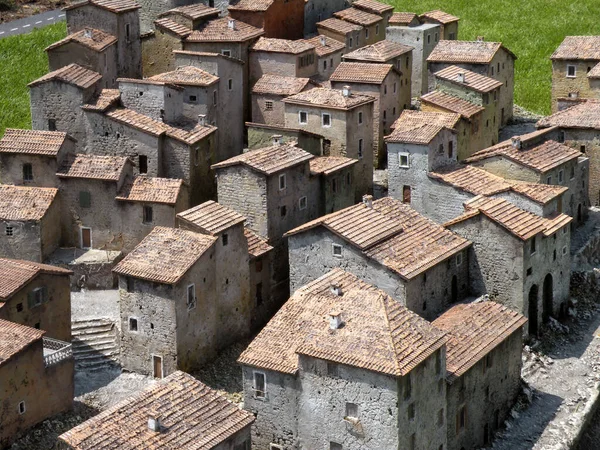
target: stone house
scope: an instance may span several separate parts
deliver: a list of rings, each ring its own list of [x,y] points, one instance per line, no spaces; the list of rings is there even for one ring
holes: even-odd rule
[[[502,177],[521,181],[569,187],[569,191],[565,197],[565,201],[558,210],[574,218],[576,224],[582,223],[587,216],[587,211],[589,204],[588,192],[589,178],[589,159],[579,151],[556,141],[557,129],[547,129],[512,138],[497,145],[480,151],[464,161]]]
[[[262,124],[281,126],[285,126],[285,116],[283,99],[314,87],[308,78],[301,78],[275,75],[265,74],[255,83],[252,89],[252,122]]]
[[[59,131],[65,132],[77,141],[77,149],[82,151],[86,141],[86,130],[84,112],[80,106],[89,102],[100,92],[102,76],[98,73],[75,64],[71,64],[47,74],[30,83],[30,107],[32,119],[32,128],[36,130]]]
[[[174,22],[192,30],[198,29],[203,24],[210,20],[217,19],[220,13],[219,9],[200,3],[195,4],[190,4],[177,7],[160,14],[158,18],[168,18]]]
[[[240,0],[228,7],[229,14],[234,20],[238,20],[251,25],[259,29],[263,29],[265,33],[265,37],[283,39],[302,39],[304,35],[304,18],[305,4],[304,0]]]
[[[354,203],[355,191],[353,180],[354,178],[354,166],[359,162],[355,159],[332,156],[325,156],[312,159],[309,163],[311,176],[320,178],[320,197],[319,204],[320,206],[318,215],[321,216],[340,210]]]
[[[434,74],[452,65],[498,80],[504,85],[498,89],[497,116],[500,127],[506,125],[513,115],[514,91],[514,63],[517,57],[499,42],[487,42],[482,40],[471,41],[441,40],[428,57],[429,84],[432,89],[435,83]]]
[[[333,17],[361,27],[363,28],[357,41],[357,45],[363,46],[373,44],[381,40],[385,39],[386,29],[386,21],[381,15],[373,14],[364,10],[355,7],[352,7],[333,13]]]
[[[562,213],[549,220],[528,212],[501,198],[491,199],[480,195],[466,202],[464,214],[446,223],[445,227],[473,242],[469,257],[470,289],[473,295],[489,294],[490,298],[529,318],[528,333],[533,336],[538,335],[540,323],[545,323],[553,316],[563,315],[566,311],[569,294],[569,283],[571,266],[570,243],[570,225],[572,218]]]
[[[304,19],[304,35],[307,36],[315,35],[317,32],[317,23],[332,17],[334,13],[343,9],[347,8],[347,4],[345,0],[308,0],[305,2]]]
[[[106,88],[116,88],[116,80],[119,76],[117,67],[118,61],[117,37],[93,28],[84,28],[51,45],[44,50],[47,52],[50,72],[74,63],[98,73],[102,75],[101,87]]]
[[[332,17],[317,23],[317,30],[319,35],[323,35],[332,39],[336,40],[345,44],[346,51],[350,51],[365,45],[363,27],[334,17]]]
[[[102,31],[116,38],[117,64],[117,77],[142,78],[142,51],[140,35],[140,26],[143,30],[146,24],[151,27],[151,21],[146,23],[145,19],[149,9],[141,8],[139,4],[132,0],[86,0],[65,7],[68,33],[70,35],[90,28]]]
[[[392,16],[393,15],[394,7],[388,4],[380,2],[373,0],[357,0],[352,2],[352,6],[357,9],[381,16],[384,20],[383,27],[387,27]]]
[[[58,246],[61,238],[60,229],[61,216],[58,190],[54,188],[28,187],[22,186],[0,185],[0,257],[18,259],[25,259],[37,262],[43,262]]]
[[[489,301],[455,305],[431,323],[437,329],[447,332],[446,355],[447,384],[446,391],[446,417],[448,450],[458,450],[462,448],[482,448],[490,445],[494,434],[502,425],[507,418],[521,390],[521,359],[523,340],[523,329],[527,319],[523,316],[497,303]]]
[[[58,181],[55,174],[63,159],[70,153],[75,153],[76,142],[70,136],[63,132],[52,131],[26,130],[7,128],[3,136],[0,140],[0,178],[4,184],[44,187],[58,187]]]
[[[119,276],[121,328],[121,364],[126,369],[160,378],[179,369],[188,371],[196,369],[215,356],[218,351],[249,333],[250,310],[246,297],[222,295],[222,290],[230,281],[218,275],[219,270],[228,269],[222,264],[229,260],[231,271],[239,261],[247,260],[247,248],[241,245],[225,245],[227,241],[216,237],[176,228],[155,227],[134,250],[127,255],[112,271]],[[235,292],[241,287],[233,278],[226,291]],[[218,285],[220,281],[226,281],[222,287]]]
[[[457,17],[440,10],[433,10],[419,15],[420,22],[424,24],[429,23],[440,25],[440,35],[442,40],[456,40],[458,36],[458,23],[460,19]]]
[[[373,97],[375,101],[373,105],[373,155],[374,165],[378,168],[386,167],[387,155],[384,143],[383,137],[390,132],[390,127],[400,115],[403,109],[410,105],[410,84],[402,85],[403,78],[400,71],[392,64],[378,64],[358,62],[342,62],[336,69],[330,78],[332,88],[342,90],[348,87],[354,92]]]
[[[117,440],[120,450],[134,450],[140,441],[150,443],[158,448],[185,447],[193,443],[194,447],[209,450],[243,450],[250,449],[251,443],[250,428],[255,419],[252,415],[240,409],[223,396],[186,373],[177,371],[122,402],[108,409],[68,431],[58,437],[57,450],[109,450]]]
[[[0,268],[0,319],[33,328],[44,330],[48,337],[67,342],[71,342],[71,310],[70,277],[74,272],[62,268],[23,260],[1,259]]]
[[[318,74],[312,78],[322,81],[327,81],[336,68],[342,61],[342,56],[346,48],[344,43],[324,35],[318,35],[306,40],[306,41],[315,47],[315,51],[317,58],[317,64]]]
[[[581,99],[600,99],[600,36],[566,36],[563,41],[550,58],[552,62],[552,109],[553,113],[579,103]]]
[[[271,269],[274,264],[272,257],[272,253],[273,247],[267,243],[267,240],[261,237],[245,226],[244,231],[247,239],[249,258],[249,276],[250,294],[254,299],[255,308],[251,318],[251,330],[259,330],[272,316],[278,306],[277,299],[272,295],[271,290],[273,279]]]
[[[34,328],[0,319],[0,360],[0,395],[2,399],[0,439],[0,447],[5,448],[31,428],[49,418],[72,409],[74,391],[74,384],[73,380],[74,366],[70,343],[44,337],[45,332]]]
[[[373,116],[375,97],[353,93],[349,87],[339,90],[323,88],[316,88],[283,99],[285,106],[285,127],[290,128],[305,128],[312,132],[317,132],[323,136],[323,156],[342,156],[360,160],[355,167],[355,200],[372,191],[373,167],[374,163],[373,146]]]
[[[559,133],[557,138],[558,142],[563,142],[567,145],[579,150],[583,156],[589,158],[589,184],[588,193],[590,202],[596,206],[600,205],[600,140],[598,136],[600,128],[600,102],[590,100],[573,106],[565,110],[559,111],[539,121],[536,126],[541,129],[558,127]]]
[[[335,269],[295,292],[238,359],[243,368],[244,408],[257,417],[252,429],[253,446],[262,449],[304,448],[359,449],[424,448],[431,449],[446,448],[446,426],[432,427],[431,423],[441,414],[444,423],[445,397],[445,335],[383,292],[340,269]]]
[[[469,275],[468,248],[472,245],[469,241],[431,221],[400,201],[387,197],[374,201],[368,195],[364,202],[322,217],[292,230],[287,233],[290,265],[290,288],[292,292],[302,286],[316,279],[324,273],[336,267],[342,267],[365,281],[379,287],[401,304],[427,319],[435,318],[449,305],[467,296]]]

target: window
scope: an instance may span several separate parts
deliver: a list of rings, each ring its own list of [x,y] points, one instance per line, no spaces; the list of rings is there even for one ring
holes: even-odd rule
[[[18,405],[18,410],[21,415],[25,413],[26,411],[26,406],[24,401],[21,401]]]
[[[299,124],[307,124],[308,118],[307,112],[303,111],[300,111],[299,114]]]
[[[343,448],[342,444],[337,443],[332,441],[330,441],[330,443],[329,450],[343,450]]]
[[[365,28],[365,39],[368,39],[369,37],[369,29],[367,28]]]
[[[138,158],[138,165],[139,173],[142,174],[147,174],[148,170],[148,157],[145,155],[139,155]]]
[[[255,398],[266,398],[266,378],[264,373],[260,372],[254,372],[254,385],[253,389]]]
[[[23,176],[23,182],[28,182],[33,181],[33,175],[32,164],[26,163],[27,164],[23,164],[22,168]]]
[[[568,65],[567,68],[567,77],[570,78],[575,78],[576,76],[576,67],[573,65]]]
[[[361,159],[362,159],[363,155],[363,139],[359,139],[358,144],[358,158]]]
[[[213,105],[216,106],[218,102],[217,93],[216,89],[214,92],[213,90]]]
[[[138,322],[136,318],[131,318],[133,317],[129,318],[129,331],[136,332],[138,331]]]
[[[411,398],[412,394],[412,382],[411,378],[412,374],[408,373],[402,380],[403,380],[403,385],[404,399],[407,400]]]
[[[387,85],[384,85],[384,94],[387,95]]]
[[[16,306],[16,311],[18,312],[22,312],[23,310],[23,303],[18,303]]]
[[[79,204],[81,208],[90,208],[91,206],[91,196],[90,192],[84,191],[80,191],[79,194]]]
[[[482,99],[483,104],[486,105],[489,103],[489,95],[487,94],[483,94]]]
[[[281,217],[285,217],[287,214],[287,206],[283,205],[285,206],[281,206],[280,213]]]
[[[564,246],[562,249],[562,254],[563,256],[567,254],[567,246]]]
[[[221,52],[222,55],[230,57],[231,55],[231,50],[227,50],[225,49],[221,50]]]
[[[126,286],[127,292],[133,292],[134,288],[134,279],[129,277],[126,280]]]
[[[358,124],[362,124],[363,122],[363,114],[364,113],[360,112],[358,114]]]
[[[581,153],[585,154],[586,152],[586,147],[585,145],[581,145],[580,148]]]
[[[375,28],[376,34],[377,35],[379,35],[379,25],[376,25],[376,30]]]
[[[286,189],[287,184],[286,179],[286,174],[280,174],[279,177],[279,190],[282,190]]]
[[[466,413],[466,406],[462,406],[459,410],[457,414],[456,427],[457,432],[459,432],[465,429],[466,425],[467,416]]]
[[[575,177],[575,168],[573,167],[571,167],[570,178],[572,181]]]
[[[56,125],[56,119],[48,119],[48,130],[51,131],[55,131],[57,130]]]
[[[13,236],[14,234],[14,228],[11,226],[6,226],[5,231],[5,235],[8,236]]]
[[[410,59],[408,56],[406,59],[406,64],[405,62],[406,68],[408,68],[410,63]]]
[[[409,441],[409,450],[416,450],[416,434],[414,433],[410,436]]]
[[[558,137],[558,142],[560,143],[564,143],[565,139],[565,133],[564,131],[560,131]]]
[[[346,403],[346,410],[345,417],[348,418],[353,418],[357,419],[358,417],[358,405],[353,403]]]
[[[263,300],[262,295],[262,282],[260,282],[256,284],[256,293],[255,291],[256,304],[257,306],[261,305]]]
[[[191,284],[187,286],[187,306],[188,310],[193,310],[196,306],[195,285],[196,284]]]
[[[335,178],[333,178],[331,183],[332,191],[333,193],[337,193],[338,189],[337,183],[337,179]]]
[[[449,33],[449,40],[455,40],[455,33]]]
[[[530,244],[530,255],[533,255],[536,251],[536,237],[534,236],[531,241]]]
[[[283,450],[283,446],[281,446],[276,444],[270,443],[269,448],[269,450]]]
[[[35,307],[40,305],[48,301],[48,292],[46,287],[40,287],[32,290],[28,295],[28,304],[29,308]]]
[[[323,63],[323,70],[327,70],[327,60],[324,60]]]
[[[526,276],[531,276],[532,274],[532,267],[529,267],[526,272]]]
[[[144,206],[143,209],[143,223],[148,224],[152,223],[153,221],[153,208],[150,206]]]
[[[332,362],[327,362],[327,372],[328,376],[333,377],[338,377],[339,375],[339,366],[336,364]]]
[[[353,46],[353,40],[352,36],[349,40],[349,48],[352,48]]]
[[[443,154],[444,152],[444,148],[443,144],[439,144],[438,151],[439,154]]]
[[[331,125],[331,118],[330,114],[326,113],[323,113],[322,116],[322,126],[325,127],[330,127]]]
[[[273,102],[271,101],[266,101],[265,104],[265,110],[268,111],[272,111],[273,109]]]
[[[387,114],[385,109],[383,112],[383,118],[384,124],[387,117]]]
[[[439,38],[438,33],[435,33],[434,38],[435,42],[438,42]]]
[[[414,403],[412,403],[408,405],[407,416],[409,421],[411,421],[415,419],[415,408]]]
[[[437,423],[438,427],[442,427],[444,424],[444,410],[443,408],[438,411]]]
[[[436,374],[440,375],[442,370],[441,357],[441,353],[442,352],[438,351],[435,356],[435,366]]]
[[[342,246],[338,244],[332,244],[332,255],[335,257],[341,258],[342,256]]]
[[[233,81],[232,79],[228,79],[228,89],[230,92],[233,88]]]
[[[189,101],[195,103],[197,100],[197,96],[195,95],[190,95],[189,97]]]
[[[450,141],[448,143],[448,157],[451,158],[453,157],[453,143],[454,142]]]
[[[395,81],[393,84],[393,92],[396,93],[397,91],[397,84]]]
[[[307,207],[307,198],[308,197],[304,196],[299,199],[299,209],[302,210],[306,209]]]
[[[130,24],[126,24],[125,27],[126,40],[128,44],[130,41]]]
[[[561,183],[563,182],[564,172],[565,171],[561,170],[558,173],[558,182]]]
[[[491,76],[494,76],[494,68],[492,65],[491,70]]]
[[[404,168],[409,168],[409,153],[399,153],[399,167]]]
[[[550,184],[548,185],[552,184],[552,176],[548,176],[546,182],[546,184]]]
[[[431,35],[428,35],[427,38],[427,43],[429,44],[431,41]]]

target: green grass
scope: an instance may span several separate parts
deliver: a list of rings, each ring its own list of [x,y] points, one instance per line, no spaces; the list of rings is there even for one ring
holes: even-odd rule
[[[47,56],[44,50],[50,44],[61,39],[66,36],[66,24],[62,22],[39,29],[27,34],[0,39],[0,136],[4,134],[4,129],[8,127],[25,128],[31,128],[31,123],[28,83],[38,78],[48,72]]]
[[[460,18],[458,38],[462,40],[472,40],[479,36],[484,36],[486,41],[500,41],[517,55],[515,87],[515,103],[537,113],[546,114],[550,113],[551,79],[551,65],[549,57],[567,35],[600,35],[600,25],[598,21],[600,14],[600,2],[596,0],[447,0],[386,0],[394,5],[397,11],[407,11],[419,13],[435,9],[441,9]]]

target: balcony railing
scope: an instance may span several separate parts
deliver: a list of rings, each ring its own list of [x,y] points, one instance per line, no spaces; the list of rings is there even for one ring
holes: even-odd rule
[[[71,344],[69,343],[54,339],[43,337],[43,345],[44,361],[46,368],[56,364],[73,357],[72,348]]]

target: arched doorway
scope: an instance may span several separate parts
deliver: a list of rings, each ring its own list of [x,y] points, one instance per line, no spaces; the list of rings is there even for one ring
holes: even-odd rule
[[[458,300],[458,294],[457,277],[455,274],[452,279],[451,286],[451,302],[454,303]]]
[[[553,280],[551,274],[547,274],[544,280],[543,289],[543,313],[542,315],[544,323],[548,322],[549,318],[554,315],[553,310]]]
[[[528,300],[528,309],[529,331],[529,336],[537,336],[538,332],[538,289],[537,285],[533,285],[530,290]]]

